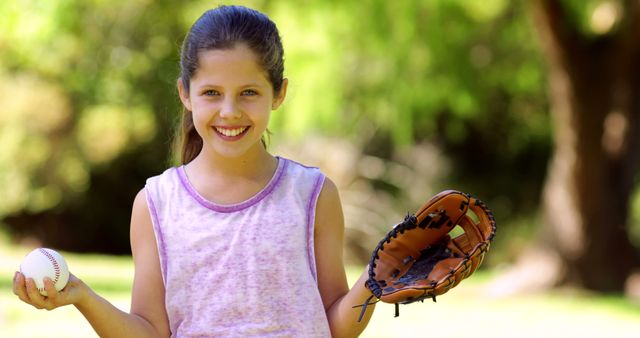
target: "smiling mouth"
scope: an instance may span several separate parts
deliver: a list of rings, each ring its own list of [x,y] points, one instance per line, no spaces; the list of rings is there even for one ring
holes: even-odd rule
[[[218,134],[228,137],[235,137],[240,135],[246,132],[249,128],[249,127],[226,128],[221,127],[214,127],[214,128]]]

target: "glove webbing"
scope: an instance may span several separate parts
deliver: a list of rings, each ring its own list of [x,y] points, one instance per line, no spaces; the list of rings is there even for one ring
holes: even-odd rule
[[[399,233],[403,235],[404,231],[413,229],[418,226],[416,215],[408,214],[405,218],[402,223],[398,224],[387,236],[384,240],[380,242],[373,252],[371,261],[374,262],[369,267],[369,278],[366,285],[378,299],[382,294],[382,290],[378,283],[374,283],[375,277],[374,269],[377,267],[375,261],[379,259],[378,252],[384,250],[384,243],[391,243],[391,238],[396,238]],[[420,226],[424,228],[433,217],[429,215],[421,222]]]
[[[384,250],[384,243],[390,243],[391,238],[396,238],[398,233],[403,234],[405,230],[410,230],[419,227],[423,229],[429,227],[439,228],[443,224],[449,219],[445,212],[441,212],[439,221],[432,224],[429,223],[439,214],[429,214],[419,224],[416,216],[408,213],[403,222],[397,225],[388,235],[386,239],[380,242],[378,246],[374,251],[372,259],[379,259],[377,252],[380,250]],[[351,308],[362,307],[362,310],[358,320],[359,323],[363,317],[368,305],[374,304],[380,301],[370,302],[373,297],[379,298],[382,294],[382,290],[378,283],[374,281],[375,277],[374,270],[376,266],[375,260],[369,268],[369,278],[365,283],[368,288],[374,294],[368,298],[363,304],[354,306]],[[428,275],[437,261],[429,260],[422,260],[422,262],[426,262],[425,267],[419,269],[420,274],[424,274]],[[399,317],[399,304],[395,302],[395,317]],[[432,248],[436,249],[440,255],[444,250],[438,250],[441,246],[434,245]],[[436,296],[432,296],[434,301]],[[443,249],[446,250],[446,245]]]

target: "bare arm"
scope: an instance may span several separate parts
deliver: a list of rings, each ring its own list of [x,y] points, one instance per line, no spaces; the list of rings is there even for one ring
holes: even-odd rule
[[[169,337],[168,322],[164,308],[164,291],[158,262],[154,268],[153,262],[158,260],[158,255],[155,249],[155,240],[148,211],[144,192],[139,192],[134,202],[131,224],[131,239],[135,265],[135,276],[132,297],[131,313],[125,313],[97,294],[81,280],[72,275],[67,285],[61,292],[57,292],[50,280],[45,280],[45,288],[50,297],[45,297],[39,294],[32,279],[26,280],[22,274],[17,273],[14,279],[13,292],[23,301],[39,309],[52,310],[61,306],[73,304],[85,317],[100,337]]]
[[[344,220],[341,204],[336,186],[327,178],[319,198],[316,212],[315,233],[315,254],[317,263],[319,288],[331,330],[332,337],[357,337],[366,327],[375,307],[374,305],[369,305],[364,316],[359,323],[358,319],[362,308],[353,306],[363,304],[372,293],[363,285],[367,277],[366,269],[353,287],[349,290],[345,273],[343,259]]]

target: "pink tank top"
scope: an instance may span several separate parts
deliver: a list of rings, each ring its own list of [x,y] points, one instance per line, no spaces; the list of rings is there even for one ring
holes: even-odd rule
[[[171,168],[160,175],[147,179],[146,194],[158,247],[162,275],[165,287],[165,301],[172,337],[330,337],[329,327],[317,284],[314,250],[314,222],[317,199],[324,181],[324,175],[316,168],[311,168],[283,158],[278,158],[278,166],[270,182],[256,195],[241,203],[230,205],[220,205],[205,199],[190,184],[183,167]]]

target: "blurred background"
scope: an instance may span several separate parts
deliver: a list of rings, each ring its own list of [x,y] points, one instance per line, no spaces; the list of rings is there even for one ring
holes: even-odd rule
[[[122,277],[109,283],[96,276],[97,286],[127,309],[130,278],[129,218],[133,199],[148,178],[177,163],[172,154],[172,140],[180,109],[176,88],[180,44],[191,24],[206,10],[222,3],[243,4],[265,12],[278,24],[284,44],[289,91],[284,106],[272,115],[270,151],[322,169],[339,187],[346,217],[346,256],[351,278],[360,274],[379,239],[408,212],[412,212],[436,192],[451,188],[474,194],[494,210],[499,232],[477,278],[471,277],[466,291],[452,291],[451,305],[406,306],[409,319],[430,316],[442,323],[461,306],[487,313],[473,331],[461,331],[460,336],[513,336],[513,331],[495,329],[503,324],[498,315],[535,336],[557,337],[541,328],[554,327],[559,337],[571,332],[593,337],[617,331],[619,337],[638,337],[640,326],[640,2],[631,0],[554,0],[512,1],[415,0],[407,1],[360,0],[196,1],[142,0],[11,0],[0,2],[0,210],[0,327],[25,337],[32,311],[11,295],[10,280],[22,256],[35,246],[53,247],[68,254],[74,273],[91,277],[96,265],[117,271],[97,274]],[[423,336],[415,323],[412,332],[390,333],[373,324],[363,337]],[[392,318],[392,310],[378,310],[379,324]],[[76,313],[41,318],[68,318],[87,326]]]

